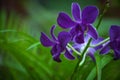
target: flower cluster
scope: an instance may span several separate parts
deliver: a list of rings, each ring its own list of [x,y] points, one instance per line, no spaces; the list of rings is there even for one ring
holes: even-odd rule
[[[110,28],[109,33],[110,39],[104,46],[101,50],[100,53],[103,54],[107,54],[110,50],[111,48],[114,52],[114,59],[120,59],[120,26],[114,25],[113,24]]]
[[[82,11],[78,3],[73,2],[71,6],[72,9],[71,10],[73,18],[73,19],[70,18],[68,14],[64,12],[60,12],[57,19],[57,22],[60,27],[64,29],[69,29],[69,31],[68,32],[64,31],[60,32],[59,33],[57,37],[54,34],[54,30],[56,26],[54,24],[52,27],[50,32],[52,39],[49,38],[45,33],[41,32],[41,35],[40,40],[42,45],[46,47],[52,47],[51,52],[53,59],[58,62],[61,62],[60,56],[64,51],[64,55],[67,59],[71,60],[74,60],[75,58],[75,56],[73,54],[74,51],[77,55],[82,56],[85,54],[89,56],[95,61],[94,54],[98,49],[100,52],[100,54],[107,54],[110,50],[111,48],[114,52],[114,58],[116,59],[120,59],[120,26],[114,25],[111,26],[109,32],[109,34],[110,38],[104,39],[98,35],[98,33],[96,29],[93,25],[93,24],[98,16],[99,12],[98,8],[95,6],[89,6],[85,7]],[[87,45],[87,49],[86,47]],[[86,52],[85,50],[86,48]]]

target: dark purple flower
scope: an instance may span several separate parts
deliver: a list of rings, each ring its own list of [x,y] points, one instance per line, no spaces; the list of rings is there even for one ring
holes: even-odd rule
[[[114,25],[113,24],[110,28],[109,33],[110,39],[109,43],[108,41],[107,43],[102,49],[100,53],[103,54],[107,54],[111,48],[114,52],[114,58],[116,59],[120,59],[120,26]]]
[[[70,33],[63,31],[59,33],[57,39],[54,34],[55,24],[51,29],[51,33],[52,39],[49,39],[46,35],[45,33],[41,32],[41,35],[40,40],[42,45],[46,47],[48,47],[52,46],[52,48],[51,52],[54,60],[58,62],[61,62],[60,56],[61,52],[65,51],[64,56],[69,59],[72,60],[75,58],[73,57],[71,51],[70,53],[69,49],[66,48],[67,43],[71,41],[71,37]]]
[[[71,32],[72,36],[75,37],[75,41],[78,43],[82,43],[84,42],[83,35],[84,37],[84,32],[87,31],[87,33],[95,39],[99,38],[98,37],[98,34],[96,30],[92,24],[94,23],[97,17],[99,12],[97,7],[93,6],[88,6],[86,7],[81,11],[79,4],[74,2],[71,7],[72,8],[71,12],[72,10],[72,13],[74,20],[73,20],[68,16],[69,15],[63,12],[60,12],[58,18],[57,17],[57,22],[60,26],[61,27],[66,29],[67,28],[72,28],[70,32]],[[82,41],[79,41],[80,40]]]
[[[94,53],[98,50],[100,50],[103,46],[104,45],[100,45],[96,47],[89,47],[87,51],[87,55],[88,55],[93,59],[91,60],[95,61]],[[89,39],[91,38],[87,35],[86,37],[85,35],[85,42],[82,44],[77,44],[79,43],[74,44],[74,46],[73,47],[78,51],[82,52],[87,44]],[[92,40],[90,46],[94,46],[100,42],[103,41],[103,38],[99,37],[98,39],[94,40]]]

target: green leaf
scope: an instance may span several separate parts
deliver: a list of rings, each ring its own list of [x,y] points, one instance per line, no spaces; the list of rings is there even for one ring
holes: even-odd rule
[[[41,44],[39,43],[41,42],[37,42],[33,44],[26,49],[27,50],[29,50]]]
[[[95,78],[97,73],[96,72],[98,71],[98,74],[101,75],[101,69],[103,69],[113,59],[111,56],[107,55],[102,56],[103,58],[100,60],[100,58],[99,57],[97,57],[97,67],[99,68],[96,70],[96,67],[93,68],[89,74],[86,80],[94,80],[95,77]],[[100,55],[99,55],[100,56]]]
[[[0,30],[0,33],[9,32],[18,32],[16,30],[6,29],[4,30]]]
[[[101,61],[100,55],[96,54],[95,56],[96,60],[96,64],[97,76],[97,80],[101,80],[101,75],[102,69],[101,64],[102,66]]]

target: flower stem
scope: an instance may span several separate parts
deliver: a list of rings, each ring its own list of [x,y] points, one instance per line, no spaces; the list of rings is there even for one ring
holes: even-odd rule
[[[99,21],[96,27],[97,31],[99,27],[101,22],[102,22],[103,17],[106,12],[110,6],[110,1],[108,0],[106,2],[106,4],[104,8],[103,12],[100,16]],[[98,80],[101,80],[101,70],[100,70],[97,75]],[[108,38],[106,39],[105,40],[101,42],[96,45],[97,46],[104,43],[110,39]],[[97,68],[97,65],[96,66]]]
[[[87,52],[83,55],[83,57],[80,63],[79,62],[79,66],[82,66],[84,63],[86,58]]]
[[[81,52],[80,54],[77,50],[73,49],[75,48],[73,47],[68,43],[67,46],[71,48],[74,52],[80,56],[81,56]]]
[[[109,37],[104,40],[95,45],[94,45],[89,46],[93,48],[99,46],[105,43],[111,39]]]
[[[96,63],[96,67],[97,75],[97,80],[101,80],[102,69],[101,71],[101,69],[99,70],[97,65]]]
[[[84,54],[87,50],[92,40],[92,38],[89,39],[89,40],[82,53],[82,57]]]
[[[109,0],[107,0],[106,3],[106,4],[101,15],[100,15],[98,23],[96,27],[96,29],[98,29],[103,18],[103,17],[107,11],[110,6],[110,4]]]
[[[74,77],[77,78],[75,76],[78,70],[79,64],[81,60],[81,59],[80,57],[77,63],[73,72],[70,78],[71,80],[75,80]]]
[[[83,64],[85,61],[86,56],[87,52],[87,50],[89,47],[92,40],[92,38],[90,38],[88,42],[83,51],[82,54],[83,59],[79,62],[79,66],[83,65]]]
[[[75,67],[74,71],[71,76],[71,80],[75,80],[73,78],[79,68],[79,66],[82,66],[85,61],[85,60],[86,54],[85,54],[89,46],[91,41],[92,41],[92,38],[90,38],[88,42],[83,51],[81,56],[85,56],[82,60],[82,58],[79,58],[79,59],[76,66]],[[81,64],[80,62],[83,60],[83,62]]]

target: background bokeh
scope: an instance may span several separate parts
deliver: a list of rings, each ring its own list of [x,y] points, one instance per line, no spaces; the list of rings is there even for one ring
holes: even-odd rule
[[[105,4],[105,0],[1,0],[0,3],[1,4],[0,11],[0,80],[69,80],[72,73],[77,62],[77,59],[70,61],[66,59],[65,59],[63,55],[61,55],[62,62],[60,63],[53,61],[50,51],[50,48],[46,48],[41,45],[39,40],[41,31],[46,33],[46,34],[50,36],[50,29],[53,24],[57,25],[57,27],[55,31],[55,35],[56,34],[62,30],[60,27],[58,27],[56,19],[57,19],[58,14],[60,11],[64,11],[68,13],[71,17],[71,3],[74,2],[78,2],[83,10],[83,8],[88,5],[93,5],[97,6],[100,10],[100,13],[102,13]],[[108,36],[108,32],[110,25],[120,25],[120,0],[110,0],[110,7],[104,17],[99,29],[99,35],[105,38]],[[119,80],[120,78],[120,69],[119,71],[120,65],[120,60],[115,61],[113,60],[110,62],[103,68],[102,73],[102,80]],[[81,70],[82,71],[79,71],[81,79],[86,80],[87,75],[91,72],[92,68],[94,68],[95,64],[90,59]],[[98,18],[94,24],[96,26],[98,22]]]

